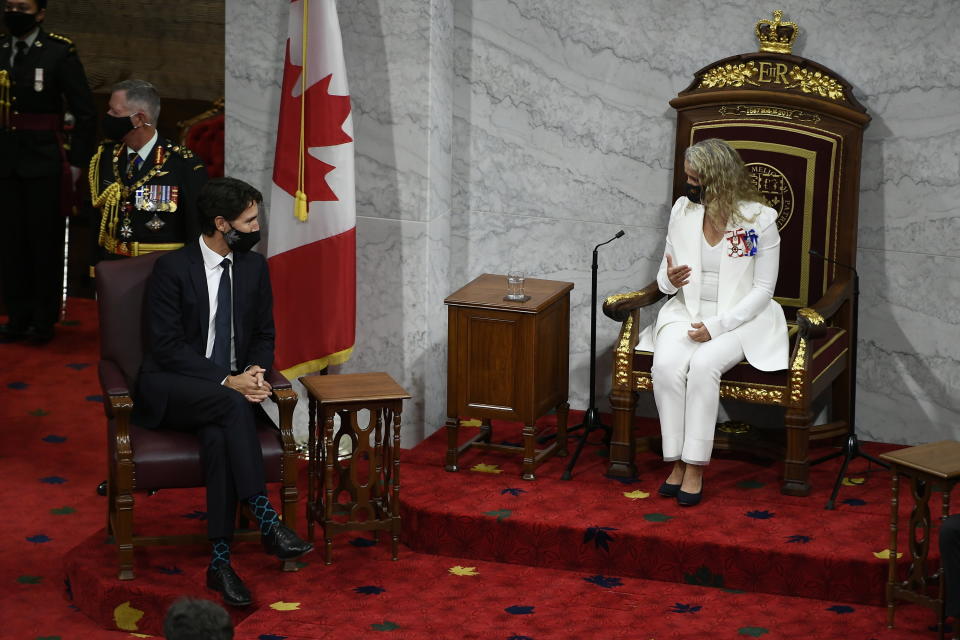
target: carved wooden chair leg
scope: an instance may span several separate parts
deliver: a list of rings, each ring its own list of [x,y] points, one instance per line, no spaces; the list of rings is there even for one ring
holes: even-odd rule
[[[784,481],[781,492],[787,495],[803,497],[809,495],[811,488],[809,481],[809,459],[808,455],[809,439],[809,431],[812,423],[813,417],[807,408],[788,410],[785,417],[786,431],[786,452],[784,466]]]
[[[636,394],[630,390],[615,388],[610,395],[610,400],[613,411],[613,427],[611,436],[608,475],[615,477],[633,478],[637,475],[635,460],[636,446],[633,430],[633,417],[636,406]]]

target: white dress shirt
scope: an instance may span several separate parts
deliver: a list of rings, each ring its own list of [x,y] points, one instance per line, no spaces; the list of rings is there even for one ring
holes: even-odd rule
[[[27,54],[39,35],[39,26],[31,31],[28,35],[23,38],[12,38],[12,50],[10,58],[10,66],[13,67],[15,57],[18,49],[15,42],[21,41],[26,43],[25,55]]]
[[[158,134],[156,130],[150,140],[139,149],[139,151],[135,150],[128,146],[126,148],[126,153],[128,160],[131,153],[136,153],[141,157],[142,162],[146,162],[158,139]]]
[[[231,259],[231,264],[229,268],[231,272],[231,301],[233,297],[233,281],[232,270],[234,257],[232,251],[226,256],[222,256],[208,247],[201,235],[198,239],[204,264],[208,295],[209,308],[208,333],[205,355],[208,359],[212,356],[216,334],[215,324],[218,307],[218,292],[223,269],[220,265],[224,258]],[[236,355],[235,350],[232,316],[231,317],[230,362],[230,371],[237,371]]]

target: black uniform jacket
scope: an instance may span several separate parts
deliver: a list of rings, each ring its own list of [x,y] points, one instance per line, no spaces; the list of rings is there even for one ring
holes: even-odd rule
[[[67,157],[69,164],[82,168],[87,166],[95,145],[95,108],[84,70],[72,41],[66,37],[46,32],[41,28],[22,65],[14,73],[10,63],[16,40],[9,34],[0,34],[0,69],[10,73],[10,115],[31,114],[63,116],[65,102],[75,121]],[[62,160],[58,131],[14,129],[3,122],[0,126],[0,177],[20,176],[30,178],[61,174]]]
[[[128,161],[126,144],[109,141],[101,144],[91,164],[95,166],[91,174],[91,192],[94,203],[102,192],[116,182],[121,184],[124,191],[117,224],[113,226],[114,231],[99,239],[98,244],[112,254],[114,245],[123,241],[156,244],[192,242],[200,235],[199,222],[196,204],[199,191],[207,179],[207,173],[202,161],[187,148],[158,136],[155,146],[151,150],[147,159],[128,182],[125,177]],[[174,199],[176,210],[170,211],[170,206],[145,204],[143,197],[151,194],[150,187],[177,187],[175,197],[171,189],[163,197]],[[128,204],[132,236],[123,239],[120,235],[124,217],[123,204]],[[136,189],[141,189],[141,199],[138,209]]]
[[[148,284],[147,299],[147,348],[138,379],[133,421],[138,425],[153,428],[160,425],[168,400],[164,373],[170,373],[219,383],[232,373],[205,357],[208,336],[209,302],[204,263],[197,239],[180,249],[163,255],[156,263]],[[237,368],[241,371],[253,364],[269,369],[273,364],[275,331],[272,310],[272,292],[266,259],[258,252],[233,253],[234,261],[232,271],[234,336]]]

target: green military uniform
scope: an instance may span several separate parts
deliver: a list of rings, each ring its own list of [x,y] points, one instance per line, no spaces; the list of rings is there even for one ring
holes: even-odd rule
[[[158,136],[144,163],[137,169],[129,169],[132,158],[126,145],[120,141],[101,144],[90,163],[89,177],[93,206],[100,210],[97,260],[141,255],[155,251],[177,249],[200,234],[196,202],[200,189],[207,180],[207,172],[201,160],[188,149]]]
[[[38,28],[32,44],[25,48],[31,36],[26,36],[21,47],[18,39],[8,34],[0,34],[0,227],[3,231],[3,243],[0,247],[4,301],[10,318],[9,326],[20,332],[31,326],[40,333],[51,334],[59,314],[63,263],[64,213],[72,208],[74,194],[69,166],[86,167],[93,149],[95,132],[95,108],[84,70],[71,39]],[[65,105],[76,121],[67,146],[63,125]]]

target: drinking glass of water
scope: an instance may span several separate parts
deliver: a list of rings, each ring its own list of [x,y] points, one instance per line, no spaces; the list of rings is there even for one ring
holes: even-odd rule
[[[528,299],[524,292],[524,287],[525,277],[522,271],[512,270],[507,275],[507,294],[504,299],[511,301],[524,301]]]

